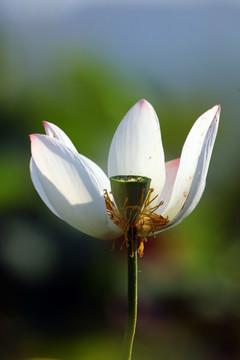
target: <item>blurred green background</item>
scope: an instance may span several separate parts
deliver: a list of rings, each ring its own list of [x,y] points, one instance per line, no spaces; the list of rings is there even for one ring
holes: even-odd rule
[[[41,201],[31,182],[29,172],[30,146],[28,135],[32,133],[43,133],[42,120],[53,122],[65,131],[80,152],[95,161],[106,171],[108,151],[114,131],[125,114],[139,99],[145,98],[154,106],[160,121],[166,161],[178,157],[187,134],[197,117],[219,102],[222,106],[221,123],[210,166],[206,190],[200,203],[194,212],[177,227],[165,232],[148,242],[144,257],[139,260],[139,313],[133,360],[240,359],[240,236],[239,229],[240,173],[239,152],[240,74],[239,70],[240,58],[240,5],[235,1],[203,2],[150,1],[147,5],[138,0],[129,3],[94,1],[28,1],[2,0],[0,7],[0,130],[0,210],[1,214],[0,267],[1,294],[0,299],[0,360],[38,359],[81,360],[120,359],[126,312],[126,251],[120,251],[118,246],[111,252],[112,243],[92,238],[78,232],[54,216]]]

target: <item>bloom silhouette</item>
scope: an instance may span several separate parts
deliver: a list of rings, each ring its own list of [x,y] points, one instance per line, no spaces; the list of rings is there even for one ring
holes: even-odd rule
[[[206,178],[213,147],[218,127],[220,112],[220,105],[216,106],[200,116],[193,126],[184,144],[180,158],[165,163],[159,123],[157,116],[151,104],[145,100],[141,100],[130,109],[117,128],[111,144],[108,160],[108,177],[119,175],[147,177],[151,179],[151,190],[145,204],[145,209],[138,223],[137,229],[141,232],[145,231],[148,236],[176,225],[191,213],[200,200],[205,187]],[[60,218],[79,230],[94,237],[105,239],[114,239],[124,234],[124,227],[116,221],[117,212],[111,192],[109,179],[98,165],[78,152],[66,134],[57,126],[47,122],[43,122],[47,135],[30,134],[32,155],[30,164],[31,178],[36,189],[42,199],[52,212]]]

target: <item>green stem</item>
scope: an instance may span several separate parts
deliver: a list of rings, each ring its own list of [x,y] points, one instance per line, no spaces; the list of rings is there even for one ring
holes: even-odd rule
[[[135,333],[137,318],[137,274],[138,276],[137,269],[137,237],[134,229],[131,229],[128,238],[128,310],[127,321],[124,339],[123,360],[131,360],[132,356],[132,352],[133,344]]]

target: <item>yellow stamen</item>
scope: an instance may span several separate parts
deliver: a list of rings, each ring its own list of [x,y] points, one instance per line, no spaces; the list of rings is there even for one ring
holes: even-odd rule
[[[142,257],[144,253],[144,241],[141,237],[140,244],[138,249],[138,253],[140,257]]]
[[[140,238],[140,244],[138,249],[138,253],[141,258],[144,252],[144,242],[146,242],[148,236],[152,235],[159,230],[169,222],[168,217],[164,218],[163,216],[159,215],[155,212],[163,203],[162,200],[158,205],[153,207],[149,207],[153,201],[157,198],[158,195],[151,199],[151,195],[153,191],[151,187],[147,196],[143,209],[139,209],[138,215],[134,224],[130,224],[129,220],[126,215],[128,210],[135,211],[139,208],[136,206],[126,206],[127,202],[127,198],[124,203],[122,211],[123,215],[122,217],[114,203],[110,198],[108,193],[106,189],[104,191],[104,196],[107,212],[110,218],[118,227],[122,229],[124,234],[124,238],[121,245],[121,250],[126,245],[127,247],[127,238],[129,235],[129,230],[132,229],[137,232],[137,234]]]

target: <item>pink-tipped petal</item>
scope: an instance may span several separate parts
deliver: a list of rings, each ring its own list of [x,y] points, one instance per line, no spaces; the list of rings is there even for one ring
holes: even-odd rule
[[[220,113],[220,106],[215,106],[200,117],[193,126],[184,144],[181,156],[178,170],[171,197],[171,198],[167,207],[162,214],[164,217],[168,216],[171,221],[170,222],[167,227],[172,226],[174,223],[179,222],[190,213],[197,204],[200,199],[204,189],[206,180],[207,173],[212,152],[218,128]]]
[[[60,217],[68,223],[79,230],[97,238],[108,239],[113,239],[121,235],[122,231],[114,225],[107,215],[103,194],[103,188],[110,190],[109,180],[101,169],[95,164],[94,169],[84,157],[72,151],[62,143],[54,138],[44,135],[31,135],[31,140],[32,156],[37,169],[38,180],[41,186],[36,188],[40,195],[45,194],[51,206]]]
[[[160,194],[163,188],[165,180],[165,172],[164,155],[159,124],[157,116],[151,104],[145,100],[141,100],[130,109],[119,125],[116,131],[111,144],[108,160],[108,171],[109,177],[116,175],[139,175],[146,176],[152,179],[151,186],[154,190],[154,195]]]
[[[66,146],[72,151],[76,153],[78,153],[77,150],[69,138],[60,128],[53,124],[45,121],[43,121],[43,124],[45,129],[46,135],[59,141]],[[83,155],[81,155],[82,159],[84,159],[94,172],[98,172],[99,168],[98,165],[88,158]],[[99,181],[102,181],[100,180],[104,178],[102,177],[100,177]],[[102,184],[103,189],[104,188],[104,184]]]
[[[71,150],[77,153],[77,151],[75,147],[67,135],[57,126],[49,122],[43,121],[43,124],[45,129],[46,135],[52,138],[54,138],[60,141],[61,142]]]

